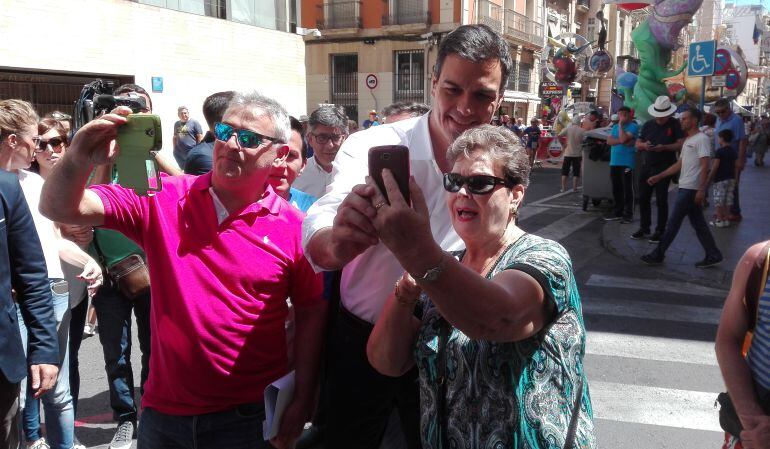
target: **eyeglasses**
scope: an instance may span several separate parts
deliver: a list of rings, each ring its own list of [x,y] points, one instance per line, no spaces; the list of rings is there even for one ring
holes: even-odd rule
[[[244,129],[237,129],[227,124],[216,122],[214,129],[215,139],[226,142],[231,138],[233,134],[236,134],[236,140],[239,145],[244,148],[256,148],[263,144],[265,140],[267,140],[273,143],[281,142],[277,138],[265,136],[253,131]]]
[[[449,192],[458,192],[462,186],[466,186],[467,190],[473,194],[481,195],[490,193],[494,189],[496,185],[503,185],[509,188],[515,186],[516,182],[488,175],[476,175],[465,177],[457,173],[444,173],[443,183],[444,189]]]
[[[46,141],[39,137],[35,140],[36,146],[35,151],[39,153],[46,151],[49,144],[53,150],[60,147],[65,143],[63,139],[59,137],[54,137]]]
[[[729,111],[726,109],[715,109],[714,112],[717,115],[721,115]]]
[[[336,145],[340,144],[346,136],[345,134],[331,134],[319,133],[321,134],[310,133],[315,138],[318,143],[324,145],[331,141]]]

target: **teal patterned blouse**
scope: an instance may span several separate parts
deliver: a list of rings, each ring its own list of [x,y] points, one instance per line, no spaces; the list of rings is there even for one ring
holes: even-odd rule
[[[591,401],[583,367],[585,335],[581,304],[568,252],[558,243],[526,233],[506,250],[489,273],[489,278],[503,270],[516,269],[531,275],[541,286],[556,311],[554,321],[549,323],[536,335],[518,342],[495,342],[471,339],[455,328],[450,330],[446,358],[446,386],[447,440],[451,448],[476,449],[563,449],[576,402],[576,395],[580,395],[574,449],[596,448]],[[442,421],[437,415],[436,399],[439,393],[437,348],[440,323],[444,320],[427,297],[423,296],[424,314],[415,349],[415,357],[419,372],[421,407],[421,435],[423,449],[443,449],[440,436]],[[479,302],[484,298],[468,298]]]

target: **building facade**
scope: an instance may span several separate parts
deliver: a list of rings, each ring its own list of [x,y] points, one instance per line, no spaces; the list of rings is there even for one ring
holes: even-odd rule
[[[230,0],[86,0],[63,2],[52,0],[37,0],[33,2],[6,2],[0,13],[0,31],[13,38],[0,39],[0,98],[19,98],[31,101],[42,115],[55,109],[70,113],[83,85],[98,78],[112,80],[117,83],[134,82],[145,88],[152,96],[154,112],[161,116],[164,133],[164,151],[171,151],[171,139],[179,105],[188,106],[191,116],[205,125],[201,110],[203,100],[212,93],[225,90],[260,90],[281,101],[292,115],[306,114],[305,44],[295,32],[298,4],[291,0],[262,1]],[[158,89],[152,90],[154,77]],[[29,26],[34,17],[35,28]]]
[[[537,93],[539,81],[539,54],[543,45],[542,4],[535,0],[302,0],[300,23],[305,30],[307,81],[307,110],[311,111],[322,104],[336,104],[344,107],[350,119],[362,122],[371,110],[380,111],[386,106],[397,101],[431,102],[432,70],[442,37],[462,24],[483,23],[500,32],[510,44],[514,65],[499,113],[524,118],[534,116],[539,100]]]

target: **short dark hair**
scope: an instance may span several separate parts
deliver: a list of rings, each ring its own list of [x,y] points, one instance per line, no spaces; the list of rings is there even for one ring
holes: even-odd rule
[[[152,105],[152,101],[150,95],[145,89],[140,86],[136,84],[127,83],[120,86],[112,93],[116,96],[124,95],[130,93],[134,93],[141,94],[147,96],[149,102],[148,107],[151,111],[153,109]]]
[[[621,106],[617,111],[617,113],[624,112],[631,113],[631,108],[627,106]]]
[[[386,117],[403,113],[407,113],[412,117],[417,117],[423,115],[428,112],[430,108],[426,104],[410,101],[400,101],[391,104],[382,109],[381,116]]]
[[[512,60],[508,42],[499,34],[486,25],[478,24],[476,25],[464,25],[457,28],[446,36],[442,41],[439,47],[436,61],[433,72],[435,79],[439,78],[444,61],[448,55],[453,54],[475,63],[491,60],[499,60],[501,67],[501,84],[498,92],[504,92],[512,66]]]
[[[724,98],[719,98],[721,99],[716,100],[714,104],[714,107],[725,107],[729,108],[730,106],[730,102],[728,99]]]
[[[204,117],[210,130],[213,129],[216,122],[221,122],[230,102],[235,95],[235,91],[225,91],[212,94],[205,99],[202,108]]]
[[[718,132],[718,137],[722,139],[723,141],[727,143],[731,143],[733,139],[734,135],[732,131],[729,129],[722,129],[722,130]]]
[[[690,107],[692,108],[688,108],[685,112],[689,112],[692,117],[699,123],[700,123],[702,117],[702,113],[699,109]]]
[[[324,105],[313,111],[310,116],[308,122],[308,128],[311,132],[315,131],[315,128],[320,125],[339,129],[342,133],[346,135],[349,133],[348,118],[343,107],[334,105]]]
[[[291,130],[298,132],[302,140],[301,155],[303,162],[307,160],[308,156],[308,152],[307,143],[304,136],[303,132],[303,128],[301,122],[293,116],[289,116]]]
[[[711,127],[715,127],[717,118],[715,114],[710,113],[706,113],[703,117],[703,125],[704,125]]]

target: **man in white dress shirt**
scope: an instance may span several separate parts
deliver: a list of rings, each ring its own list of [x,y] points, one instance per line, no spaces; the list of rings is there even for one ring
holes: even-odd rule
[[[433,235],[445,251],[462,249],[462,242],[453,230],[443,187],[443,174],[451,170],[445,156],[449,144],[465,130],[490,122],[501,101],[512,64],[507,42],[489,27],[482,25],[468,25],[460,27],[445,37],[440,46],[432,80],[433,109],[426,115],[358,132],[346,140],[333,165],[333,180],[326,194],[309,211],[303,226],[303,242],[306,256],[317,270],[343,270],[340,282],[340,309],[334,322],[328,349],[327,384],[330,408],[327,412],[326,447],[378,448],[393,407],[397,405],[401,423],[409,448],[419,448],[419,400],[415,370],[400,378],[386,377],[376,372],[368,362],[365,349],[368,337],[395,282],[404,271],[394,256],[379,242],[371,222],[377,211],[370,201],[373,191],[363,183],[368,172],[368,148],[379,145],[398,144],[409,147],[411,170],[425,197],[430,213]]]
[[[332,164],[339,150],[349,133],[347,117],[342,107],[327,105],[317,109],[310,115],[308,123],[308,131],[306,135],[307,142],[314,149],[314,155],[307,160],[307,165],[301,175],[297,178],[293,187],[317,198],[324,196],[327,186],[332,182]]]

